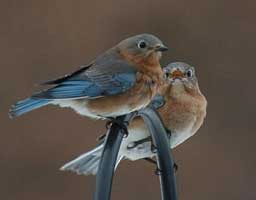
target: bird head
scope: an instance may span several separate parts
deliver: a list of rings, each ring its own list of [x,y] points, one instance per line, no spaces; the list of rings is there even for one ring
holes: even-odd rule
[[[185,63],[181,62],[176,62],[168,64],[166,67],[163,68],[163,69],[168,85],[171,86],[173,93],[174,91],[179,92],[185,91],[188,92],[195,92],[199,91],[198,84],[198,83],[195,72],[195,68]]]
[[[146,62],[154,64],[155,64],[156,61],[158,63],[161,57],[162,53],[163,52],[168,50],[168,48],[164,45],[160,39],[153,35],[149,34],[141,34],[131,37],[130,37],[120,42],[116,47],[121,54],[127,59],[137,64],[142,62]]]

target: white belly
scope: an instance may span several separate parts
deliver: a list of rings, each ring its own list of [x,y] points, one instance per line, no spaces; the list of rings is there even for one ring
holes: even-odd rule
[[[129,149],[128,147],[133,145],[133,142],[141,140],[150,136],[149,132],[144,128],[137,128],[139,129],[134,129],[130,130],[129,128],[129,133],[128,137],[123,139],[120,149],[119,154],[130,160],[136,160],[155,156],[155,153],[152,152],[151,144],[150,140],[149,142],[145,142],[133,148]],[[191,132],[192,128],[192,124],[191,127],[189,127],[181,132],[172,133],[170,140],[170,148],[174,148],[185,141],[186,140],[194,134]]]
[[[140,144],[134,148],[128,149],[128,147],[132,146],[134,141],[137,141],[148,137],[149,136],[149,132],[145,129],[134,129],[130,130],[129,128],[129,134],[127,138],[124,138],[121,144],[121,145],[119,153],[126,158],[132,160],[136,160],[141,159],[147,157],[151,157],[154,155],[151,150],[151,142],[147,142]]]
[[[79,101],[71,99],[70,100],[66,99],[67,100],[56,100],[52,102],[52,104],[57,105],[61,106],[59,107],[71,108],[79,114],[85,116],[95,119],[101,119],[103,118],[99,116],[94,113],[90,112],[89,108],[88,110],[87,107],[87,100]]]
[[[88,103],[88,101],[92,101],[94,100],[86,99],[81,99],[79,100],[71,99],[69,100],[56,100],[52,102],[52,104],[57,105],[58,105],[61,107],[71,108],[79,114],[85,116],[95,119],[104,119],[107,117],[114,117],[121,116],[134,111],[137,110],[138,110],[146,106],[147,105],[140,105],[140,106],[135,108],[132,110],[127,106],[123,106],[118,109],[114,110],[110,112],[110,111],[106,113],[96,113],[89,109],[87,105]]]

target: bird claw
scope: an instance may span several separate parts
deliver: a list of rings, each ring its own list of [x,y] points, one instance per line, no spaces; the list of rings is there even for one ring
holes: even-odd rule
[[[175,174],[178,170],[178,166],[174,161],[173,167]]]
[[[151,151],[152,153],[156,153],[157,152],[157,148],[152,142],[151,145]]]
[[[155,175],[160,176],[162,172],[162,170],[157,167],[154,172]]]
[[[166,128],[167,137],[170,139],[171,135],[171,131],[170,130]]]
[[[151,137],[148,137],[146,138],[132,142],[128,144],[127,149],[129,150],[134,148],[141,144],[143,144],[143,143],[151,141]]]
[[[144,158],[145,161],[146,159],[146,161],[151,163],[157,166],[154,172],[154,174],[159,175],[161,174],[162,170],[158,168],[157,163],[158,162],[151,158]],[[178,166],[175,162],[173,165],[174,172],[176,173],[178,170]]]
[[[162,170],[157,167],[154,172],[154,174],[158,176],[161,175],[162,171]],[[174,172],[175,174],[178,170],[178,166],[175,162],[173,165]]]
[[[106,129],[110,129],[112,125],[112,122],[110,118],[109,122],[108,120],[105,125]]]
[[[105,139],[106,135],[107,134],[103,134],[101,135],[98,137],[97,137],[96,141],[99,142],[103,141]]]
[[[115,118],[109,117],[108,119],[110,120],[106,122],[106,128],[109,129],[110,129],[113,124],[116,124],[120,128],[124,135],[124,138],[128,137],[128,129],[127,131],[128,122],[119,121],[119,120]]]
[[[137,143],[136,142],[132,142],[128,144],[127,147],[128,150],[135,148],[137,145]]]

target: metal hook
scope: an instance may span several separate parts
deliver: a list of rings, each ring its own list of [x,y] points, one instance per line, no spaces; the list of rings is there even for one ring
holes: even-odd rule
[[[132,119],[137,116],[141,116],[144,120],[148,128],[152,138],[155,146],[152,150],[156,150],[157,158],[157,163],[158,169],[161,169],[159,175],[161,188],[162,200],[177,200],[176,182],[173,168],[174,164],[169,148],[169,140],[162,122],[157,112],[151,108],[146,108],[138,112],[116,118],[118,121],[118,123],[113,123],[108,131],[104,146],[98,171],[96,178],[96,189],[95,193],[94,200],[110,200],[112,184],[113,177],[116,164],[116,161],[121,143],[123,138],[125,134],[125,130],[127,126]]]

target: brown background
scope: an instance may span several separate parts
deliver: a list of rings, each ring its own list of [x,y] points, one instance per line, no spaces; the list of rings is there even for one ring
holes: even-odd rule
[[[255,1],[201,0],[187,1],[183,0],[161,1],[128,0],[124,1],[46,0],[42,1],[24,0],[1,0],[0,5],[0,65],[1,69],[0,102],[0,132],[0,198],[6,200],[18,200],[73,199],[79,200],[92,199],[96,178],[92,176],[87,177],[58,171],[59,167],[77,155],[94,147],[96,137],[105,131],[103,122],[90,120],[79,116],[69,109],[61,109],[51,106],[35,111],[15,120],[8,119],[7,112],[10,104],[29,95],[35,89],[34,84],[42,80],[62,75],[77,68],[78,66],[89,62],[97,55],[128,36],[145,32],[156,34],[169,46],[170,50],[163,58],[163,64],[173,61],[184,61],[196,66],[201,88],[209,102],[207,121],[195,137],[174,150],[176,160],[179,165],[178,184],[180,199],[212,200],[243,199],[249,200],[256,199],[255,182],[256,169],[255,142],[255,113],[255,78],[256,74],[255,57],[256,48]],[[153,166],[143,161],[133,162],[123,161],[116,174],[113,190],[113,199],[160,199],[158,180],[153,173]]]

